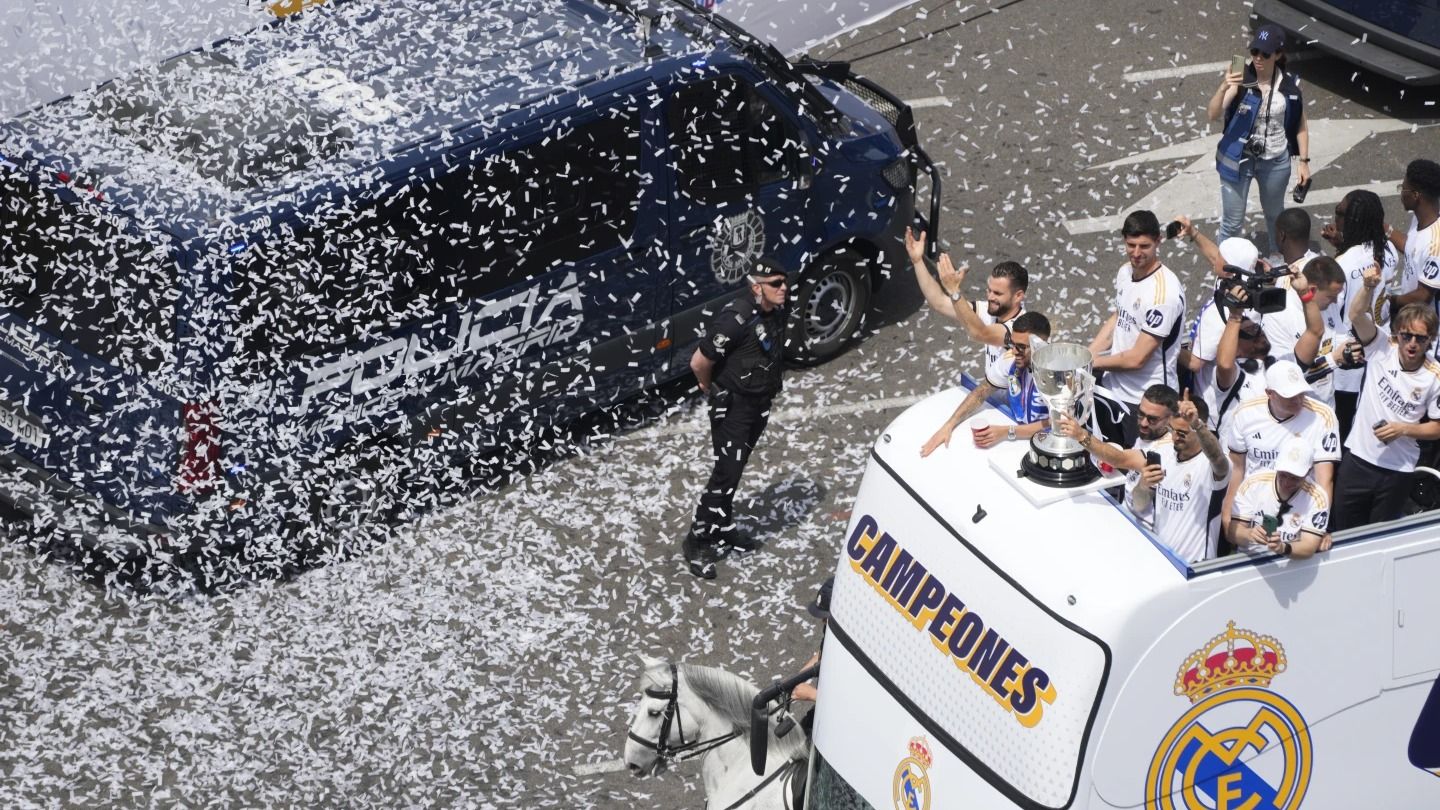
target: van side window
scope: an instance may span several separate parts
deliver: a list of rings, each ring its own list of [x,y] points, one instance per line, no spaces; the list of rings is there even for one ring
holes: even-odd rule
[[[579,262],[620,246],[633,234],[640,191],[638,115],[616,109],[578,127],[559,122],[534,141],[480,157],[476,163],[433,181],[423,176],[377,202],[356,201],[357,209],[322,221],[280,225],[261,243],[248,247],[235,264],[237,330],[252,355],[289,357],[331,350],[380,335],[464,301],[489,296],[559,264]]]
[[[36,186],[20,173],[0,167],[0,307],[84,353],[104,359],[123,368],[145,371],[159,369],[173,352],[176,299],[176,264],[166,245],[143,238],[129,222],[88,201],[64,202],[53,192]]]
[[[720,202],[740,199],[761,185],[794,176],[799,136],[766,98],[739,76],[726,75],[680,89],[669,103],[668,118],[675,163],[681,191],[704,202]]]
[[[448,271],[459,277],[461,297],[485,296],[561,263],[579,262],[622,245],[633,234],[640,191],[640,136],[636,112],[612,107],[595,120],[573,127],[563,120],[545,131],[538,141],[482,156],[470,170],[456,172],[441,180],[435,204],[441,207],[447,243],[436,246]]]

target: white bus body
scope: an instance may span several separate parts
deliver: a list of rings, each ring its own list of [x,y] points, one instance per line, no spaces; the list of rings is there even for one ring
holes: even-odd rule
[[[931,397],[898,416],[876,444],[856,501],[838,566],[819,683],[809,808],[961,808],[1281,808],[1440,808],[1440,513],[1421,514],[1392,525],[1341,535],[1332,550],[1308,560],[1238,554],[1190,567],[1176,559],[1102,492],[1060,493],[1014,479],[1024,441],[978,451],[963,424],[949,446],[922,460],[919,449],[965,394],[957,388]],[[1010,420],[988,406],[979,417],[997,425]]]

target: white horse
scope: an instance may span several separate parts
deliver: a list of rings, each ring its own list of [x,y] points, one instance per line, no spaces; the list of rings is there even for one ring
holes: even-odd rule
[[[623,759],[633,774],[646,775],[661,770],[667,763],[701,755],[707,807],[713,810],[793,810],[791,800],[794,779],[803,779],[808,747],[803,731],[794,727],[783,737],[775,736],[777,712],[768,719],[768,744],[764,775],[756,776],[751,765],[749,744],[752,702],[759,689],[744,679],[720,669],[688,664],[673,664],[642,656],[644,667],[640,683],[642,695],[631,722]]]

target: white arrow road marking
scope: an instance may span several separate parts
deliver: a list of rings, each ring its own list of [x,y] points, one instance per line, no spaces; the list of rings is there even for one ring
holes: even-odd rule
[[[935,97],[926,97],[903,102],[912,109],[917,109],[930,107],[953,106],[948,98],[943,96],[937,96]]]
[[[1063,223],[1071,236],[1118,230],[1128,212],[1138,209],[1152,209],[1163,219],[1183,214],[1197,220],[1214,221],[1219,220],[1219,181],[1214,168],[1214,154],[1219,138],[1219,134],[1208,134],[1196,139],[1124,158],[1095,167],[1102,170],[1156,161],[1197,158],[1149,195],[1113,214],[1096,217],[1074,217]],[[1393,119],[1319,119],[1310,122],[1311,170],[1315,174],[1373,134],[1417,129],[1417,125]],[[1351,190],[1359,188],[1371,190],[1382,196],[1393,195],[1399,180],[1338,188],[1313,186],[1305,207],[1333,204]],[[1258,184],[1252,184],[1247,212],[1259,215]]]
[[[1176,66],[1169,68],[1125,73],[1122,78],[1127,82],[1142,82],[1176,78],[1205,73],[1214,73],[1217,79],[1229,67],[1229,60]],[[1293,64],[1314,58],[1319,54],[1313,50],[1288,56],[1286,64]]]

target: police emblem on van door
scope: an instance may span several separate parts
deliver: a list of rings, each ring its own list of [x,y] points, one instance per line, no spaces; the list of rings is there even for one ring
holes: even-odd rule
[[[1176,695],[1188,698],[1192,706],[1170,727],[1152,758],[1146,782],[1146,806],[1167,810],[1210,810],[1257,807],[1297,810],[1307,793],[1313,754],[1307,724],[1295,706],[1270,688],[1273,680],[1287,669],[1284,647],[1274,638],[1236,627],[1232,620],[1225,631],[1194,652],[1181,665],[1173,688]]]
[[[932,794],[929,777],[927,772],[933,761],[928,741],[921,735],[911,739],[908,746],[908,755],[902,759],[897,767],[892,784],[892,796],[895,810],[930,810]]]
[[[728,284],[740,281],[763,253],[765,241],[763,218],[753,209],[731,217],[718,218],[709,241],[711,270],[720,282]]]

